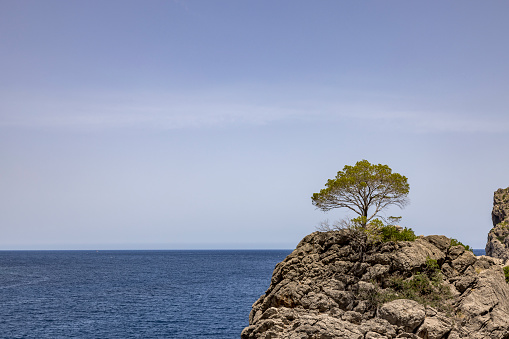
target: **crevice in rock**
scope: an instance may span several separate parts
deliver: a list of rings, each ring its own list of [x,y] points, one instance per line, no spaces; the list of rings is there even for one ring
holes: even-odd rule
[[[494,305],[489,308],[490,309],[484,312],[480,313],[481,316],[483,316],[487,314],[492,312],[495,307],[500,303],[498,302],[497,301]]]

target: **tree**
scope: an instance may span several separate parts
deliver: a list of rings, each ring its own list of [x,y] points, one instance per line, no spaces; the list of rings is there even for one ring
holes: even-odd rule
[[[334,179],[329,179],[325,185],[326,187],[318,193],[314,193],[312,197],[312,201],[315,206],[323,211],[328,211],[335,208],[346,207],[361,216],[363,226],[374,217],[382,210],[388,206],[393,205],[403,208],[408,202],[409,185],[405,176],[397,173],[392,173],[392,169],[385,165],[377,164],[379,165],[370,164],[367,160],[363,160],[356,163],[355,166],[344,166],[343,170],[338,172]],[[367,214],[372,206],[375,211],[371,214]]]

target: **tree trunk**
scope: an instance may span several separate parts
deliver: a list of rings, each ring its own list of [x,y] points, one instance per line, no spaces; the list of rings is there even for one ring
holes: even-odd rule
[[[368,209],[363,209],[362,220],[363,218],[361,225],[363,226],[361,227],[366,227],[367,221]]]

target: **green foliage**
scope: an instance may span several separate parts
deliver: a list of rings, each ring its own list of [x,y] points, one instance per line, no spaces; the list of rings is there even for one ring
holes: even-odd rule
[[[377,218],[369,221],[370,226],[374,227],[372,228],[380,229],[384,227],[384,225],[383,221]],[[365,220],[365,217],[361,217],[364,218]]]
[[[325,185],[326,187],[319,192],[312,195],[312,203],[319,209],[326,211],[336,208],[344,207],[350,209],[360,216],[365,218],[361,223],[363,227],[382,210],[390,205],[395,205],[402,208],[408,203],[407,196],[409,192],[409,185],[405,176],[394,172],[386,165],[372,165],[367,160],[363,160],[356,163],[355,166],[344,166],[343,171],[339,171],[334,179],[329,179]],[[374,212],[370,216],[368,212],[370,208],[374,208]]]
[[[433,259],[428,256],[425,263],[426,265],[426,269],[425,267],[426,273],[429,277],[430,276],[434,274],[440,270],[440,269],[439,265],[436,259]]]
[[[436,259],[433,259],[428,256],[426,260],[426,266],[424,270],[424,272],[434,286],[439,287],[443,279],[442,273],[441,272],[440,267]]]
[[[361,227],[366,225],[367,223],[367,217],[363,216],[361,216],[354,218],[350,219],[351,224],[355,227]]]
[[[392,225],[385,225],[382,220],[376,218],[371,220],[366,224],[364,225],[366,218],[362,216],[356,218],[344,220],[340,223],[337,223],[344,229],[348,229],[353,232],[361,235],[366,238],[366,242],[370,244],[384,242],[395,241],[393,242],[402,241],[414,241],[417,237],[411,228],[403,228]]]
[[[466,251],[467,250],[473,252],[472,248],[468,245],[465,245],[456,239],[452,238],[451,237],[451,242],[450,247],[460,245],[464,247]]]
[[[387,225],[380,228],[381,234],[381,240],[384,242],[393,241],[397,242],[398,241],[414,241],[417,237],[414,232],[411,228],[404,228],[400,230],[395,226],[391,225]]]
[[[381,240],[380,225],[384,226],[382,222],[378,219],[371,220],[369,224],[366,224],[366,218],[362,216],[361,217],[350,219],[347,228],[354,234],[360,235],[360,238],[364,240],[365,243],[370,244],[379,243]]]
[[[503,268],[504,273],[505,277],[507,283],[509,283],[509,266],[507,266]]]
[[[437,261],[428,257],[426,261],[426,266],[422,272],[419,272],[408,278],[400,276],[394,276],[387,279],[385,289],[378,289],[373,295],[369,297],[373,304],[377,305],[398,299],[410,299],[418,302],[422,304],[431,306],[443,311],[450,313],[452,309],[451,305],[445,301],[452,297],[451,293],[448,287],[443,284],[443,277]]]
[[[427,296],[431,295],[434,291],[433,286],[429,278],[425,275],[420,273],[416,273],[412,278],[406,281],[404,286],[409,290],[414,293],[420,296]]]
[[[383,221],[377,218],[373,219],[366,223],[366,217],[363,216],[351,219],[344,219],[336,222],[332,228],[329,226],[328,222],[323,222],[318,228],[318,230],[323,231],[346,229],[350,230],[352,234],[356,234],[362,238],[365,238],[366,243],[370,244],[393,241],[395,242],[400,241],[414,241],[417,237],[411,228],[402,228],[398,226],[384,224]]]

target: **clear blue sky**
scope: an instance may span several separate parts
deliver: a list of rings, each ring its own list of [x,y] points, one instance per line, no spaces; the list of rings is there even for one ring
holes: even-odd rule
[[[362,159],[387,165],[409,178],[411,204],[404,210],[391,210],[386,214],[403,216],[402,225],[411,227],[419,234],[445,234],[482,249],[490,228],[493,190],[509,186],[509,19],[509,3],[505,1],[221,1],[52,1],[0,1],[0,249],[169,249],[192,248],[292,248],[323,219],[333,220],[348,215],[347,211],[321,212],[313,208],[310,197],[344,166]]]

